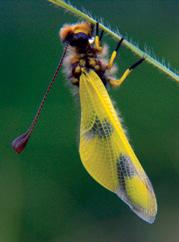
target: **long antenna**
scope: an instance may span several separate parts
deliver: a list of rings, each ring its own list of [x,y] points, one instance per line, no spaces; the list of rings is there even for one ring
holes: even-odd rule
[[[41,112],[46,100],[49,93],[52,88],[52,87],[56,80],[56,78],[58,74],[59,70],[60,70],[63,63],[63,60],[65,56],[67,51],[68,45],[66,45],[64,49],[64,51],[58,65],[53,77],[47,88],[45,93],[41,102],[34,118],[30,126],[27,131],[16,138],[12,141],[12,146],[14,150],[18,153],[21,153],[24,149],[30,138],[35,127],[39,119]]]

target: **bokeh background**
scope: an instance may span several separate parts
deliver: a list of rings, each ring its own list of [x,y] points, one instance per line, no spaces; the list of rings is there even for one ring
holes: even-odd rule
[[[20,155],[15,154],[10,147],[11,140],[22,132],[26,130],[38,106],[44,91],[54,71],[63,47],[58,38],[58,30],[65,22],[72,23],[77,21],[76,17],[72,16],[44,0],[0,0],[0,68],[1,72],[0,93],[0,242],[138,242],[179,241],[179,103],[179,87],[176,83],[153,67],[145,63],[134,72],[121,88],[115,91],[111,90],[110,94],[121,112],[122,116],[129,131],[131,142],[141,162],[152,182],[157,196],[159,209],[155,223],[151,225],[145,223],[132,213],[128,207],[113,194],[104,189],[91,178],[84,169],[79,158],[78,149],[79,118],[80,114],[79,105],[72,95],[66,84],[66,78],[60,74],[43,112],[38,126],[35,130],[26,150]],[[72,3],[81,8],[86,8],[95,16],[101,17],[115,29],[119,28],[120,32],[138,42],[141,47],[146,46],[153,49],[158,56],[166,58],[175,69],[179,66],[179,0],[166,1],[150,0],[143,1],[135,0],[105,0],[101,1],[73,0]],[[118,64],[120,73],[129,65],[136,60],[135,56],[123,47],[120,53]],[[105,37],[112,51],[116,44],[111,38]]]

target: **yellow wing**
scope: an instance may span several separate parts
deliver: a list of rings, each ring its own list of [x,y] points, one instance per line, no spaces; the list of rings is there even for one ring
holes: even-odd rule
[[[123,129],[118,117],[107,92],[100,78],[94,71],[90,70],[83,73],[80,78],[80,91],[81,113],[80,140],[80,154],[83,165],[92,177],[103,186],[116,194],[141,218],[150,223],[154,222],[157,211],[157,205],[155,195],[151,184],[129,143]]]

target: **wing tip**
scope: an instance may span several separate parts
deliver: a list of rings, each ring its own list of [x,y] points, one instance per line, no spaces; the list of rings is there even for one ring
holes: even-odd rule
[[[155,221],[157,212],[156,211],[154,215],[150,215],[145,213],[134,210],[134,208],[131,208],[134,213],[140,218],[146,222],[150,224],[153,224]]]
[[[120,195],[122,194],[116,193],[116,195],[122,199],[130,208],[137,216],[146,222],[150,224],[153,224],[155,221],[157,213],[157,204],[156,199],[151,209],[145,209],[137,206],[137,207],[132,204],[123,196]]]

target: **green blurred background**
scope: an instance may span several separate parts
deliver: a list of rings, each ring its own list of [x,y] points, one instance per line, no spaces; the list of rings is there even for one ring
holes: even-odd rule
[[[58,31],[63,24],[76,22],[76,18],[53,6],[45,0],[0,0],[0,67],[1,71],[0,96],[0,236],[0,242],[145,242],[171,242],[179,242],[179,110],[179,86],[169,78],[148,64],[144,64],[135,71],[121,88],[115,91],[111,90],[110,94],[121,112],[129,132],[132,144],[141,162],[152,182],[157,196],[159,209],[156,221],[153,225],[146,224],[131,212],[129,208],[113,194],[109,192],[96,183],[87,173],[82,166],[78,153],[79,119],[80,113],[78,103],[74,99],[66,84],[66,78],[61,74],[47,102],[39,124],[32,137],[25,152],[20,155],[15,154],[10,147],[11,140],[22,132],[26,130],[38,106],[44,91],[54,71],[63,47],[58,38]],[[83,7],[87,9],[95,16],[101,17],[115,29],[119,28],[120,32],[138,42],[142,46],[152,47],[156,54],[169,60],[171,65],[176,68],[179,66],[179,0],[167,1],[105,0],[101,1],[73,0],[72,3],[79,7]],[[136,59],[128,50],[122,47],[118,69],[120,73]],[[117,44],[107,36],[106,41],[110,46],[111,51]]]

